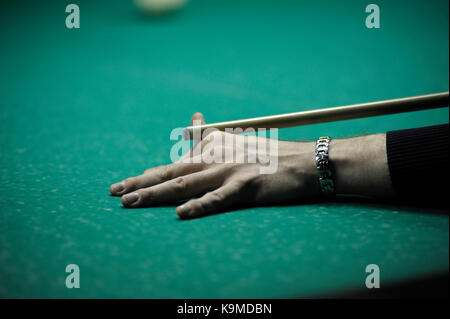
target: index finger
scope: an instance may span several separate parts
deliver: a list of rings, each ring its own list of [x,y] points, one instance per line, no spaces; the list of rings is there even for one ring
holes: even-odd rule
[[[191,125],[198,125],[198,124],[202,125],[206,124],[206,123],[205,119],[202,113],[198,112],[197,112],[193,114],[191,118]],[[193,122],[196,121],[196,123]],[[198,123],[199,122],[201,123]]]

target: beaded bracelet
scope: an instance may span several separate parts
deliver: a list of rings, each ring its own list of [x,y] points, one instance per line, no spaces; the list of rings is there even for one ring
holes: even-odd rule
[[[319,180],[321,190],[324,195],[333,195],[335,192],[335,184],[333,178],[333,171],[332,166],[329,160],[329,147],[331,138],[327,136],[325,137],[319,137],[316,142],[315,151],[315,156],[316,166],[318,170]]]

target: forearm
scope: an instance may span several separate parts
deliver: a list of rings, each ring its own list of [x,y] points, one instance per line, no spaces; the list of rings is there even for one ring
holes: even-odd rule
[[[329,157],[335,171],[335,186],[337,194],[353,195],[357,195],[381,198],[387,198],[394,197],[394,192],[389,173],[386,149],[386,134],[375,134],[345,139],[333,139],[330,145]]]
[[[210,158],[212,153],[219,152],[220,157],[231,149],[235,155],[224,162],[177,162],[164,166],[151,168],[141,175],[124,180],[111,186],[111,195],[122,196],[122,202],[125,207],[133,208],[188,201],[177,208],[177,214],[182,218],[193,218],[228,210],[240,205],[255,205],[317,200],[320,196],[319,176],[315,161],[315,142],[297,142],[277,141],[278,151],[272,155],[272,146],[268,149],[248,147],[260,144],[267,146],[267,139],[256,136],[233,135],[223,132],[213,132],[208,137],[207,146],[200,149],[201,155],[198,159]],[[342,139],[332,139],[329,148],[329,159],[334,169],[335,190],[338,195],[353,195],[380,198],[390,198],[394,197],[412,199],[419,198],[422,191],[429,198],[445,200],[447,180],[444,175],[448,167],[448,125],[443,126],[393,132]],[[261,165],[266,165],[266,160],[275,165],[276,171],[269,174],[261,174]],[[243,162],[233,161],[238,155],[243,158],[251,153],[252,158],[264,159],[263,163],[251,161]],[[199,118],[204,123],[203,115],[197,113],[193,118]],[[196,146],[203,145],[204,140]]]

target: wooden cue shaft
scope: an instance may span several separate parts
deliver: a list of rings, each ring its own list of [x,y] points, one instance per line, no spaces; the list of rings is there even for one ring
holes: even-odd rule
[[[192,139],[194,130],[199,130],[202,132],[207,129],[215,129],[223,131],[227,128],[233,129],[240,128],[244,130],[248,128],[253,128],[256,130],[259,128],[269,129],[274,128],[283,128],[330,122],[384,115],[407,112],[431,109],[445,107],[449,105],[449,92],[438,93],[416,96],[372,102],[312,110],[268,116],[214,123],[197,126],[190,126],[185,128],[184,133],[186,139]]]

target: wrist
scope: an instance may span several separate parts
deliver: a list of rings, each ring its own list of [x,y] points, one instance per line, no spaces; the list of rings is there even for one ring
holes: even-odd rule
[[[293,198],[299,198],[299,196],[304,199],[315,199],[320,196],[320,187],[317,169],[316,166],[314,154],[315,150],[315,142],[282,142],[283,148],[281,152],[283,158],[282,163],[288,175],[293,178],[292,189]]]
[[[385,134],[375,134],[345,139],[336,139],[331,141],[329,158],[334,168],[334,175],[336,194],[353,195],[357,195],[373,197],[389,197],[393,196],[393,191],[390,179],[386,151],[386,139]]]

